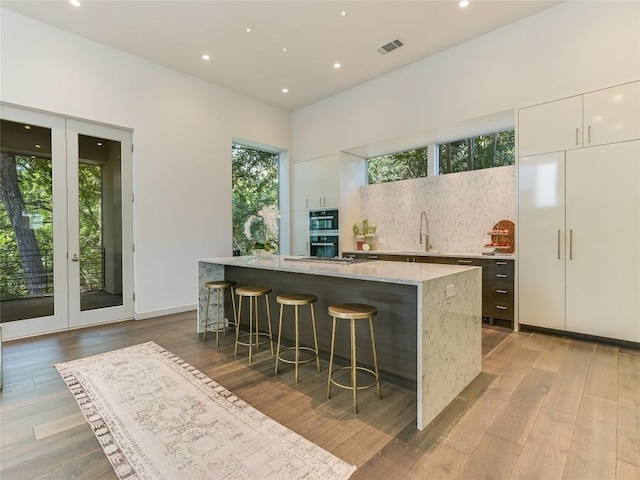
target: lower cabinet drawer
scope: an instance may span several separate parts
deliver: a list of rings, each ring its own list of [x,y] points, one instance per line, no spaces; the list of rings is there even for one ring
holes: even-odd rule
[[[483,316],[493,318],[497,318],[506,320],[513,321],[514,317],[514,312],[513,303],[504,303],[496,302],[488,303],[483,305]]]

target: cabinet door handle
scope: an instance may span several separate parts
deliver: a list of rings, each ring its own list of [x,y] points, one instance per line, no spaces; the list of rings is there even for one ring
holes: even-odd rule
[[[579,144],[578,142],[579,128],[576,128],[575,135],[575,143],[577,147]]]
[[[508,307],[500,305],[497,305],[496,308],[500,310],[507,310],[508,308]]]
[[[496,265],[507,265],[507,262],[496,261]]]
[[[502,294],[506,294],[509,292],[506,290],[496,290],[496,293]]]
[[[569,250],[569,257],[571,261],[573,258],[572,251],[573,235],[573,231],[574,230],[570,229],[570,233]]]
[[[472,260],[464,260],[460,259],[459,258],[458,263],[465,264],[471,264],[472,262]]]
[[[591,141],[591,127],[589,124],[588,129],[588,142],[590,145]]]
[[[557,232],[557,258],[560,259],[561,259],[561,232],[560,228]]]
[[[308,199],[305,199],[305,207],[306,209],[310,208],[308,206]]]
[[[497,274],[496,277],[501,278],[506,278],[509,276],[506,274]]]
[[[377,259],[380,258],[376,255],[371,255],[367,258],[372,259]]]

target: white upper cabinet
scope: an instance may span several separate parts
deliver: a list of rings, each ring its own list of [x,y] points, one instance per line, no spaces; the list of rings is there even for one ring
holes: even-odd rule
[[[639,139],[640,135],[640,81],[639,81],[526,108],[520,109],[518,119],[518,153],[520,157]]]
[[[593,146],[631,140],[640,139],[640,81],[590,93],[584,95],[584,146]]]
[[[340,192],[341,178],[339,158],[335,156],[335,158],[326,159],[323,163],[323,189],[321,201],[321,208],[338,208],[340,203]]]
[[[314,209],[320,208],[320,204],[323,191],[323,167],[320,159],[313,161],[307,161],[294,164],[293,210],[296,211]]]
[[[518,123],[518,149],[520,157],[579,148],[582,144],[582,96],[577,96],[526,108],[519,110]]]
[[[339,204],[340,189],[339,166],[339,160],[338,155],[332,155],[314,160],[296,163],[294,167],[294,184],[293,207],[293,211],[304,210],[309,210],[329,208],[337,208]]]

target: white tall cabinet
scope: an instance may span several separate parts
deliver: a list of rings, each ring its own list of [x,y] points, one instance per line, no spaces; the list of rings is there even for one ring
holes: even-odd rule
[[[563,105],[529,107],[519,111],[519,146],[524,137],[524,148],[519,148],[518,173],[518,276],[519,322],[523,324],[636,342],[640,342],[640,140],[640,81],[572,98],[572,104],[583,104],[578,134],[579,146],[575,145],[575,125],[572,132],[566,126],[566,115],[558,115],[559,110],[568,105],[566,99],[558,101]],[[558,147],[558,136],[554,137],[558,130],[565,130],[565,147],[552,152],[548,149]],[[541,140],[538,148],[531,140],[536,137]],[[544,131],[556,132],[545,140]]]
[[[343,152],[327,156],[294,163],[293,168],[292,198],[293,204],[291,217],[292,225],[292,255],[309,255],[309,212],[313,210],[339,209],[340,250],[352,247],[352,223],[360,221],[360,203],[359,188],[366,183],[366,168],[365,159]]]

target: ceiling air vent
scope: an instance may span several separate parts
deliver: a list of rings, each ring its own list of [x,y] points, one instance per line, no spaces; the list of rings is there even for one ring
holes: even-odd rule
[[[384,55],[405,45],[403,43],[400,39],[396,39],[377,49],[377,50],[380,54]]]

